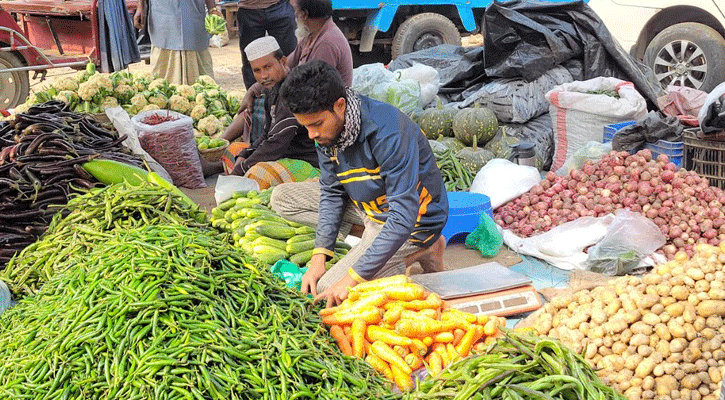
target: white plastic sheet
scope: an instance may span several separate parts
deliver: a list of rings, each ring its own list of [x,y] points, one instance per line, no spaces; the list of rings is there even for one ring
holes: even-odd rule
[[[484,194],[490,198],[491,206],[494,210],[509,201],[518,197],[526,192],[541,181],[541,176],[539,171],[534,167],[519,165],[507,160],[501,159],[493,159],[478,171],[471,186],[470,192]]]

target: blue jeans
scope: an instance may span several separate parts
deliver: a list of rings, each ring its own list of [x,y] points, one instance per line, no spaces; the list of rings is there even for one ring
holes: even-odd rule
[[[252,69],[247,59],[244,50],[245,47],[254,40],[268,34],[276,39],[282,51],[285,55],[289,55],[295,48],[297,44],[297,40],[295,35],[296,25],[294,11],[288,0],[282,0],[277,3],[265,9],[249,9],[239,8],[237,12],[237,19],[239,31],[239,44],[242,57],[242,70],[244,83],[247,89],[256,82]]]

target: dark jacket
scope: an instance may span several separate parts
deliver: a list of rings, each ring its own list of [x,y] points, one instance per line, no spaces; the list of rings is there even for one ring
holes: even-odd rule
[[[308,136],[307,130],[298,123],[286,104],[278,94],[280,83],[269,91],[265,101],[265,110],[266,116],[264,133],[247,149],[239,154],[246,159],[242,164],[242,174],[247,172],[250,168],[259,162],[274,161],[284,158],[290,158],[306,161],[318,168],[319,164],[314,142]]]
[[[407,240],[422,247],[428,247],[437,240],[448,219],[448,202],[441,175],[428,142],[418,126],[407,116],[391,105],[361,96],[361,130],[356,142],[337,155],[337,159],[333,160],[318,147],[321,173],[320,179],[321,191],[318,226],[314,253],[332,254],[346,202],[350,200],[372,220],[384,225],[379,235],[353,268],[355,273],[365,279],[371,279]]]

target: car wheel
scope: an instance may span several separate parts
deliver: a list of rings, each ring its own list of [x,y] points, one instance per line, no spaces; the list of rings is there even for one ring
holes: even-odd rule
[[[393,60],[400,55],[428,48],[434,47],[441,44],[446,44],[461,45],[461,39],[460,34],[451,20],[442,15],[435,13],[421,13],[410,17],[400,25],[394,37],[391,51]]]
[[[706,25],[688,22],[674,25],[663,30],[652,40],[645,51],[644,60],[645,64],[652,68],[657,79],[664,88],[669,85],[686,86],[708,92],[725,80],[725,40],[718,32]]]
[[[0,105],[0,109],[10,109],[25,101],[29,92],[29,76],[27,71],[16,71],[8,73],[1,72],[4,69],[24,66],[20,59],[12,53],[8,52],[0,52]]]

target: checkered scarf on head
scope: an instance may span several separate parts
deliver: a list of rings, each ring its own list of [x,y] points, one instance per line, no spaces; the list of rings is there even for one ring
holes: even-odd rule
[[[352,88],[346,88],[346,108],[344,118],[344,126],[342,131],[333,145],[329,147],[321,146],[324,153],[328,156],[333,156],[351,146],[357,139],[359,135],[361,127],[361,113],[360,108],[361,104],[361,100],[358,94]]]

